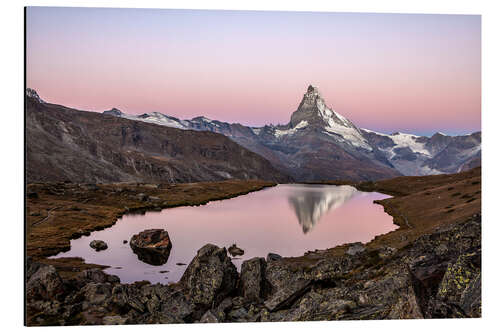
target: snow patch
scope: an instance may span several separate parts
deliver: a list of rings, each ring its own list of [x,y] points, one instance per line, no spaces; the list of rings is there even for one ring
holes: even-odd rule
[[[403,133],[396,133],[389,136],[393,141],[396,145],[393,147],[391,147],[391,151],[395,156],[394,149],[399,148],[403,148],[407,147],[415,153],[419,153],[430,157],[432,155],[425,147],[425,143],[417,142],[416,140],[419,136]]]
[[[297,130],[304,128],[308,126],[308,122],[304,120],[303,120],[296,125],[296,126],[290,129],[284,130],[280,130],[276,128],[274,132],[274,135],[278,138],[282,137],[282,136],[294,134]]]

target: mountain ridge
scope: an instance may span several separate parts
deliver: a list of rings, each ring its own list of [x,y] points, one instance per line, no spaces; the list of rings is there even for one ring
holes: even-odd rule
[[[244,147],[266,158],[276,169],[283,170],[297,181],[313,181],[329,179],[364,180],[373,180],[404,175],[424,175],[465,171],[471,165],[480,165],[481,133],[477,132],[463,136],[452,136],[436,133],[430,137],[397,132],[392,134],[385,134],[358,127],[351,121],[327,105],[316,87],[309,85],[296,110],[291,114],[289,123],[282,125],[248,126],[237,123],[229,123],[200,116],[184,120],[158,112],[145,113],[140,115],[129,115],[115,108],[102,113],[106,115],[186,130],[207,131],[222,134]]]
[[[26,174],[27,182],[59,182],[66,181],[82,183],[135,182],[173,183],[211,181],[219,181],[229,179],[259,179],[277,182],[289,182],[291,178],[277,170],[264,158],[248,150],[226,137],[216,133],[181,130],[92,112],[81,111],[50,103],[42,103],[37,99],[28,95],[26,109]]]

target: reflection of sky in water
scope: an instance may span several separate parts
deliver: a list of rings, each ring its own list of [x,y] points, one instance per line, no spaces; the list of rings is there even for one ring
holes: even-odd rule
[[[204,206],[166,209],[161,212],[149,212],[144,215],[126,215],[111,227],[71,241],[71,250],[56,257],[82,257],[88,262],[111,266],[106,272],[118,275],[123,282],[146,280],[165,283],[179,280],[187,266],[178,266],[177,263],[189,263],[203,245],[210,243],[226,248],[235,243],[245,251],[245,255],[232,261],[239,268],[242,261],[258,256],[265,257],[270,251],[285,256],[299,256],[310,250],[330,248],[341,244],[359,241],[368,242],[376,236],[396,229],[391,216],[384,213],[382,206],[373,204],[373,200],[389,197],[378,193],[366,193],[360,192],[349,186],[278,185],[278,186],[227,200],[212,202]],[[140,261],[127,244],[123,244],[123,240],[129,241],[133,235],[150,228],[161,228],[167,230],[172,241],[172,249],[167,263],[160,266],[152,266]],[[93,239],[101,239],[108,243],[108,250],[97,252],[88,246]]]

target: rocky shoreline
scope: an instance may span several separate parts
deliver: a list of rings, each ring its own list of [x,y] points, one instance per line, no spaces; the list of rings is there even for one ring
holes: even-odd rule
[[[166,285],[141,282],[122,284],[116,276],[105,274],[99,267],[63,260],[43,259],[34,249],[28,252],[26,279],[27,324],[31,326],[219,322],[290,321],[371,319],[481,317],[481,252],[480,169],[461,174],[423,177],[405,177],[374,183],[357,184],[357,188],[393,193],[394,197],[379,202],[401,228],[377,238],[367,244],[354,243],[323,250],[311,251],[301,257],[283,258],[275,254],[243,261],[240,274],[233,265],[226,249],[209,244],[201,248],[178,283]],[[132,190],[118,191],[115,185],[101,186],[92,193],[101,206],[113,203],[113,214],[121,212],[116,206],[127,202],[113,200],[117,195],[130,194]],[[73,209],[69,215],[52,215],[52,219],[43,229],[38,224],[30,229],[36,237],[52,231],[51,224],[67,226],[69,218],[77,215]],[[30,211],[35,207],[49,207],[44,202],[45,191],[39,190],[37,196],[28,200]],[[170,204],[175,204],[175,191],[163,192],[156,188],[145,194],[165,199],[170,195]],[[184,201],[187,189],[199,194],[200,188],[188,183],[173,189],[180,192]],[[205,196],[221,198],[219,185],[209,184],[216,194],[206,191]],[[268,184],[252,184],[253,191]],[[236,190],[242,194],[241,184],[224,195]],[[101,227],[95,221],[89,228]],[[134,191],[145,191],[143,186]]]
[[[388,247],[373,250],[353,251],[352,255],[328,256],[311,253],[297,260],[284,258],[267,261],[263,258],[254,258],[243,262],[240,275],[230,260],[226,249],[209,244],[201,248],[178,283],[167,285],[139,282],[122,285],[116,276],[106,274],[98,269],[85,270],[72,279],[62,279],[53,266],[35,262],[28,258],[27,273],[27,305],[30,325],[79,325],[169,323],[286,321],[428,318],[481,317],[481,215],[477,214],[461,223],[437,228],[433,233],[419,237],[412,244],[400,249]]]

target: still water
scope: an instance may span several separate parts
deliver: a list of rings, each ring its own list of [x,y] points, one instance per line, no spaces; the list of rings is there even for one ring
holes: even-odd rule
[[[86,262],[112,266],[105,271],[119,276],[122,282],[127,283],[143,280],[165,283],[178,281],[187,267],[177,263],[188,264],[203,245],[210,243],[226,248],[235,243],[246,252],[243,256],[235,258],[233,262],[239,269],[242,261],[255,257],[265,257],[270,252],[286,257],[303,255],[307,250],[324,249],[351,242],[368,242],[378,235],[386,233],[397,228],[392,222],[392,217],[384,213],[382,206],[373,204],[373,200],[388,198],[384,194],[361,192],[350,186],[279,185],[274,187],[227,200],[211,202],[204,206],[171,208],[158,212],[149,212],[143,215],[124,215],[114,226],[71,241],[71,250],[54,257],[83,257]],[[153,228],[167,229],[172,243],[172,249],[167,263],[160,266],[153,266],[139,260],[128,244],[123,244],[123,240],[129,241],[132,236],[144,230]],[[108,250],[97,252],[89,247],[89,243],[94,239],[104,240],[108,245]]]

